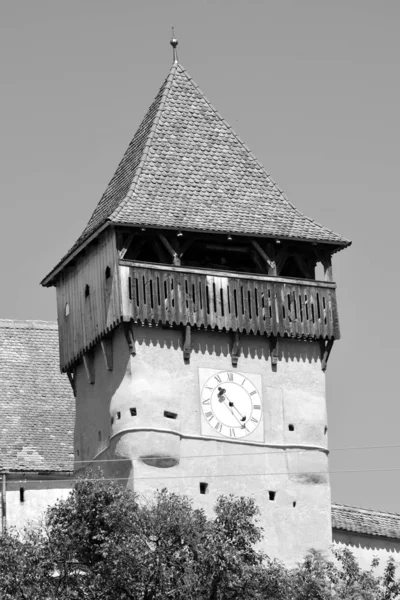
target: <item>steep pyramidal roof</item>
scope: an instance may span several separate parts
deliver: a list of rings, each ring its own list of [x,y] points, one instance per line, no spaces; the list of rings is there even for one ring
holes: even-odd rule
[[[196,230],[206,232],[290,238],[329,243],[339,246],[347,246],[350,242],[305,216],[290,203],[254,156],[217,112],[182,66],[176,63],[172,67],[134,137],[83,233],[70,252],[74,250],[106,222],[143,226]]]

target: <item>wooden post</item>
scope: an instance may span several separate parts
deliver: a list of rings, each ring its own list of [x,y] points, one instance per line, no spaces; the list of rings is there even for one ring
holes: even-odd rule
[[[324,270],[324,280],[328,282],[333,282],[333,275],[332,264],[331,255],[327,255],[321,260]]]
[[[106,368],[109,372],[113,370],[113,356],[112,341],[111,337],[106,337],[108,338],[103,338],[101,341],[101,346],[105,363]]]
[[[277,274],[276,269],[276,264],[275,260],[271,257],[263,250],[258,242],[254,240],[251,241],[252,245],[259,254],[263,259],[267,265],[268,271],[268,275],[272,275],[273,276]]]
[[[334,339],[332,338],[333,339],[325,340],[320,340],[321,350],[321,369],[325,372],[327,368],[327,365],[331,350],[332,350]]]
[[[129,352],[131,356],[136,356],[136,350],[134,337],[133,332],[132,322],[130,321],[128,322],[124,322],[123,325],[125,336],[128,344]]]
[[[2,535],[5,535],[6,531],[6,475],[5,471],[2,475],[2,487],[1,502],[1,506],[2,520],[1,518],[2,526]]]
[[[183,350],[184,362],[189,364],[190,360],[190,356],[192,348],[191,345],[191,325],[187,324],[185,328],[184,333],[184,339]]]
[[[67,371],[67,375],[73,392],[75,398],[77,394],[76,386],[75,377],[75,370],[73,371],[69,369]]]
[[[135,235],[136,234],[132,233],[126,236],[125,240],[122,245],[122,247],[119,253],[120,260],[121,258],[122,260],[129,249],[129,247],[130,247]]]
[[[93,351],[90,351],[83,354],[83,362],[87,377],[88,381],[90,384],[94,384],[95,382],[94,356]]]
[[[240,354],[240,336],[238,331],[235,331],[233,335],[233,341],[231,353],[231,357],[232,365],[233,367],[237,367],[238,362]]]
[[[178,254],[171,245],[170,243],[164,235],[160,234],[159,233],[159,238],[169,253],[172,257],[173,264],[176,266],[180,266],[181,264],[180,258]]]
[[[272,336],[268,339],[270,339],[270,348],[271,364],[272,370],[276,370],[277,369],[278,361],[278,337]]]

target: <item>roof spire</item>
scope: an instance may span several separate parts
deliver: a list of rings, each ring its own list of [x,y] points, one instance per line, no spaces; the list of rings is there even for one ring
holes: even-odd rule
[[[173,49],[173,61],[175,64],[178,63],[178,56],[177,49],[178,41],[175,37],[174,31],[174,27],[172,25],[172,36],[170,42],[171,45]]]

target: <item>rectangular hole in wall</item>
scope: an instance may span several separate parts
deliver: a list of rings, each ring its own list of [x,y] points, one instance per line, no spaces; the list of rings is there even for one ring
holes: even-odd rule
[[[130,412],[131,416],[137,416],[137,409],[135,408],[130,408]]]
[[[175,413],[168,411],[164,411],[164,417],[171,419],[177,419],[178,416],[177,413]]]
[[[268,492],[269,494],[269,500],[271,501],[275,501],[276,493],[275,491],[270,491]]]
[[[121,412],[117,412],[117,418],[118,420],[121,419]]]
[[[101,441],[102,440],[102,436],[101,431],[98,431],[98,441]]]
[[[289,424],[288,427],[289,431],[294,431],[295,428],[293,424]]]
[[[207,494],[208,492],[208,483],[204,482],[200,482],[199,486],[200,490],[200,494]]]
[[[23,487],[20,487],[19,491],[20,497],[20,501],[22,504],[25,500],[25,491]]]

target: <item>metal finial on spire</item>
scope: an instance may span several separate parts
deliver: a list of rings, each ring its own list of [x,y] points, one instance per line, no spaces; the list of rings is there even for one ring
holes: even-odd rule
[[[172,36],[170,42],[171,45],[173,49],[173,61],[174,63],[178,63],[178,55],[177,51],[178,41],[175,37],[174,31],[174,27],[172,27]]]

